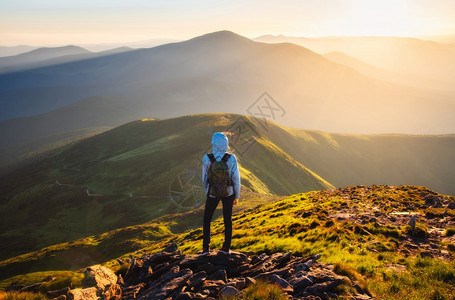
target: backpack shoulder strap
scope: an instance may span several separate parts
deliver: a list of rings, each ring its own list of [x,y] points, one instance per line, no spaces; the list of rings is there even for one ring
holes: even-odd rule
[[[211,153],[207,154],[207,155],[211,163],[215,162],[216,160],[213,154],[214,153]]]
[[[227,163],[227,162],[229,159],[231,155],[232,154],[226,153],[225,153],[222,159],[223,162],[226,163]]]

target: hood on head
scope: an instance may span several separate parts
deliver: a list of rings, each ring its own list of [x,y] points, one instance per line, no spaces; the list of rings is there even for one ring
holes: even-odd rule
[[[223,153],[227,152],[228,148],[228,139],[226,135],[222,133],[218,132],[217,132],[213,134],[212,139],[212,152],[215,153]]]

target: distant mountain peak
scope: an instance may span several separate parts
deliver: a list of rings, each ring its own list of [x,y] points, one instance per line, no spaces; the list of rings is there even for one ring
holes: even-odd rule
[[[253,41],[243,36],[228,30],[221,30],[223,31],[218,31],[206,34],[190,39],[189,41],[216,41],[220,40],[227,41],[235,41],[250,42],[252,43]]]
[[[100,53],[107,53],[112,54],[126,52],[136,50],[134,49],[126,46],[122,46],[122,47],[113,48],[111,49],[99,52]]]
[[[67,46],[51,47],[42,47],[31,51],[24,54],[30,54],[34,53],[34,54],[38,53],[47,52],[55,52],[59,51],[64,52],[72,52],[85,53],[89,53],[91,52],[79,46],[73,45],[65,45]]]

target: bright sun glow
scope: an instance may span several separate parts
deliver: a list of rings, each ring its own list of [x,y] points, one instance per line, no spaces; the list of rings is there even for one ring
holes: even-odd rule
[[[42,1],[30,0],[0,0],[0,46],[12,46],[20,44],[45,45],[86,44],[113,43],[145,40],[158,38],[182,40],[206,33],[226,29],[251,38],[266,34],[280,34],[296,36],[315,37],[336,35],[355,36],[379,35],[386,36],[412,36],[416,37],[440,35],[454,35],[455,31],[455,0],[304,0],[268,1],[258,0],[244,1],[240,0],[222,1],[192,0],[180,1],[182,5],[175,5],[175,1],[163,0],[135,0],[131,1],[113,0],[46,0]]]
[[[412,19],[409,15],[407,0],[350,0],[347,14],[344,19],[344,30],[351,35],[412,35],[414,28],[414,24],[412,24]]]

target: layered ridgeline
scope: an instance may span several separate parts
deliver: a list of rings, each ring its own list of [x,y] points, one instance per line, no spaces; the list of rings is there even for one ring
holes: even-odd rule
[[[183,42],[166,44],[156,47],[98,56],[89,55],[83,59],[77,54],[77,60],[51,64],[37,68],[2,74],[0,76],[0,159],[4,151],[14,152],[25,143],[53,135],[66,133],[66,137],[79,134],[78,130],[96,127],[111,127],[149,116],[165,118],[197,113],[220,112],[244,113],[266,90],[287,114],[280,122],[288,126],[336,132],[437,134],[454,132],[455,126],[453,115],[455,104],[450,93],[399,84],[387,82],[388,76],[378,77],[384,80],[373,79],[370,73],[359,73],[354,66],[335,63],[306,48],[289,43],[271,44],[256,42],[231,32],[221,31],[194,38]],[[412,53],[419,53],[423,45],[417,43]],[[445,56],[440,59],[449,67],[452,61]],[[254,106],[249,113],[256,113]]]
[[[291,43],[299,45],[321,54],[334,61],[349,66],[370,77],[406,85],[450,91],[454,91],[455,77],[455,45],[449,41],[444,43],[407,37],[397,37],[377,36],[309,38],[299,37],[265,35],[254,39],[256,41],[271,43]]]
[[[163,120],[143,120],[130,123],[57,150],[47,156],[2,177],[0,188],[2,192],[1,196],[0,223],[2,251],[1,257],[6,258],[56,243],[65,242],[114,229],[142,223],[170,213],[178,213],[200,207],[204,200],[200,177],[202,156],[211,150],[210,139],[214,131],[231,132],[231,151],[237,155],[240,167],[243,195],[256,194],[275,196],[359,184],[407,184],[424,185],[444,194],[454,194],[453,185],[455,178],[453,167],[455,136],[357,135],[345,135],[293,129],[252,117],[232,114],[203,114]]]

